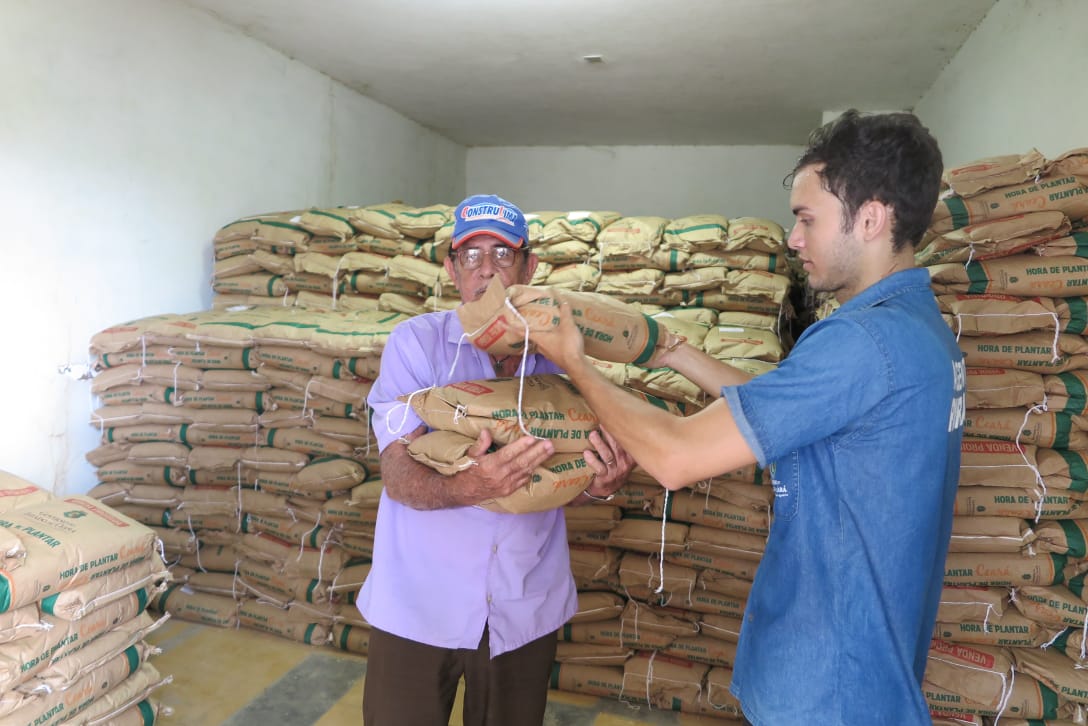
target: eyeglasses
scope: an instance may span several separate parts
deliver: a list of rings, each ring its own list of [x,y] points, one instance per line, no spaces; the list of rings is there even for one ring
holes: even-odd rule
[[[505,246],[499,246],[488,250],[477,248],[458,249],[455,253],[457,260],[464,269],[469,270],[478,269],[483,263],[485,255],[489,257],[495,266],[501,268],[508,268],[513,266],[520,250]]]

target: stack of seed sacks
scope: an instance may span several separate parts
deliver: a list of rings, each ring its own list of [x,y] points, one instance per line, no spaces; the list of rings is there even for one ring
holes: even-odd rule
[[[366,653],[365,624],[351,603],[369,569],[380,480],[377,451],[365,402],[388,334],[407,315],[380,311],[318,312],[279,306],[244,307],[240,309],[154,316],[114,326],[95,334],[90,345],[97,372],[91,386],[100,403],[91,416],[103,443],[86,457],[96,466],[99,483],[90,494],[154,529],[162,542],[175,584],[154,600],[154,607],[178,617],[223,627],[248,626],[309,644],[333,643],[347,650]]]
[[[945,171],[946,187],[926,236],[915,255],[917,264],[928,267],[938,302],[965,355],[967,396],[960,478],[944,588],[923,689],[934,713],[982,722],[1021,723],[1011,719],[1084,720],[1088,699],[1084,634],[1088,616],[1082,577],[1088,566],[1088,418],[1088,341],[1084,336],[1088,320],[1088,236],[1083,232],[1088,215],[1088,150],[1076,149],[1048,162],[1038,151],[984,159]]]
[[[410,315],[457,306],[459,298],[441,263],[447,254],[452,224],[449,206],[412,207],[395,203],[257,215],[229,223],[214,236],[213,312],[140,321],[99,334],[92,345],[101,371],[94,385],[102,403],[94,422],[103,432],[103,447],[91,454],[103,478],[97,494],[168,531],[175,577],[184,582],[159,602],[174,615],[226,626],[240,623],[310,642],[318,625],[341,647],[366,653],[366,630],[349,602],[368,566],[369,542],[346,527],[371,528],[381,486],[376,459],[364,459],[366,478],[346,493],[300,487],[295,466],[311,467],[318,452],[269,429],[291,427],[347,440],[343,422],[365,416],[361,396],[342,398],[341,377],[374,378],[378,355],[365,366],[351,347],[336,343],[320,366],[302,362],[298,335],[286,341],[270,333],[314,327],[342,331],[344,317],[383,313]],[[755,468],[702,484],[696,496],[673,495],[662,541],[663,489],[642,472],[609,506],[567,507],[580,604],[560,651],[554,687],[663,708],[736,717],[736,704],[727,691],[739,618],[769,524],[770,496]],[[698,215],[676,219],[623,216],[614,212],[541,212],[527,215],[533,249],[541,259],[532,284],[609,295],[637,308],[712,355],[757,375],[773,367],[790,347],[794,274],[786,265],[783,229],[767,219]],[[696,410],[710,401],[693,383],[669,370],[596,361],[610,380]],[[316,551],[324,571],[297,572],[294,554],[268,552],[268,536],[293,544],[301,554]],[[267,625],[272,608],[295,610],[303,628]],[[315,495],[350,504],[334,512],[314,508]],[[321,449],[341,462],[361,458]],[[346,563],[330,554],[344,548],[351,557]],[[341,565],[356,576],[327,575]],[[254,561],[273,566],[258,572]]]
[[[562,630],[553,687],[662,708],[737,719],[740,707],[728,691],[741,617],[769,529],[772,495],[761,471],[752,466],[667,496],[659,484],[639,469],[608,506],[567,507],[566,513],[574,573],[580,596],[579,614]],[[671,220],[596,212],[539,217],[541,232],[533,247],[542,259],[554,263],[546,284],[607,294],[634,305],[709,354],[756,375],[775,367],[789,349],[790,291],[793,281],[785,262],[784,230],[767,220],[703,215]],[[594,361],[610,380],[676,402],[690,413],[711,401],[689,380],[670,370]]]
[[[169,575],[158,552],[155,532],[92,498],[83,496],[57,497],[18,477],[0,471],[0,681],[0,722],[7,724],[153,724],[166,709],[149,695],[171,679],[162,677],[148,659],[158,652],[144,639],[166,619],[153,619],[144,606],[165,587]]]
[[[212,284],[215,308],[241,304],[274,304],[328,310],[384,310],[412,314],[455,306],[458,296],[442,266],[452,229],[451,206],[438,204],[418,209],[398,202],[361,207],[341,207],[258,215],[237,220],[218,230],[213,241],[214,261]]]

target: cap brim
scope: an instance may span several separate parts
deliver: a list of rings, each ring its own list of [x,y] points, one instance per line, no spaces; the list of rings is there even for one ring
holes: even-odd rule
[[[455,237],[451,239],[451,249],[457,249],[466,241],[478,236],[490,236],[499,239],[512,248],[519,249],[525,245],[525,240],[511,234],[505,230],[496,228],[487,228],[470,230],[459,237]]]

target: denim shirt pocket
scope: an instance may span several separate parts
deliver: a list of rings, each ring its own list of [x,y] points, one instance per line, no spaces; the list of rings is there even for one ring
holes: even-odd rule
[[[771,482],[774,494],[773,515],[775,519],[791,520],[797,516],[799,505],[800,457],[796,449],[770,466]]]

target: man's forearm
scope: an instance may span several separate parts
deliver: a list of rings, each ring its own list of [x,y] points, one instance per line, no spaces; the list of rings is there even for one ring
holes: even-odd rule
[[[654,362],[660,366],[667,366],[694,383],[703,391],[716,398],[721,395],[721,387],[739,385],[751,379],[751,375],[715,358],[688,344],[681,344],[674,349],[657,357]]]
[[[392,442],[381,454],[381,466],[383,486],[391,498],[414,509],[425,510],[442,509],[461,505],[456,499],[454,490],[450,485],[450,478],[414,460],[407,452],[407,446],[398,442]]]

